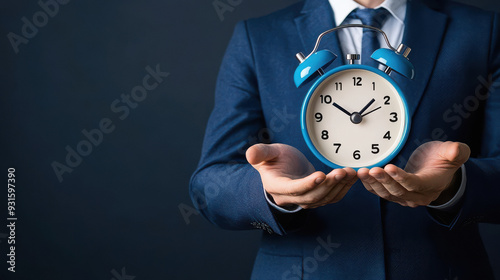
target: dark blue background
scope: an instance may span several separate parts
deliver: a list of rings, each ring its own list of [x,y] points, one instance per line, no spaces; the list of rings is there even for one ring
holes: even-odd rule
[[[117,279],[113,271],[140,279],[244,279],[249,277],[259,238],[260,232],[232,232],[219,229],[194,214],[185,219],[179,208],[186,210],[193,206],[188,194],[188,180],[197,164],[205,125],[213,103],[213,92],[218,68],[235,23],[242,19],[263,15],[297,1],[291,0],[269,1],[243,1],[219,18],[211,1],[119,1],[73,1],[59,7],[59,11],[25,44],[21,44],[16,55],[7,35],[10,31],[21,36],[24,16],[32,22],[33,15],[42,9],[36,1],[11,1],[2,4],[0,15],[0,52],[1,172],[7,182],[7,168],[16,167],[16,274],[7,273],[6,255],[8,246],[5,236],[7,190],[0,191],[0,279]],[[76,149],[79,142],[86,139],[80,131],[97,129],[102,118],[109,118],[115,126],[81,163],[59,181],[51,165],[55,161],[65,165],[66,146]],[[121,121],[122,113],[114,113],[109,106],[123,94],[129,94],[134,87],[141,84],[148,65],[154,68],[159,64],[161,70],[171,74]],[[493,263],[500,278],[500,227],[492,225],[483,225],[482,232]],[[493,10],[500,11],[500,4],[493,0],[483,0],[472,3]]]

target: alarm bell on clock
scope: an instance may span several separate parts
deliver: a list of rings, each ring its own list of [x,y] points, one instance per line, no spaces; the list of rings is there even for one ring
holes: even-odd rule
[[[366,167],[384,166],[388,163],[399,153],[407,139],[410,127],[409,111],[403,92],[389,75],[394,71],[409,79],[414,79],[414,68],[408,58],[411,49],[402,44],[396,49],[391,46],[385,33],[377,28],[360,24],[352,24],[340,26],[326,31],[319,36],[312,52],[306,57],[300,52],[296,56],[300,63],[294,74],[294,83],[299,87],[317,77],[321,76],[310,88],[303,102],[301,113],[301,126],[304,139],[313,154],[324,163],[333,168],[351,167],[355,169]],[[330,65],[338,56],[328,50],[317,50],[322,37],[327,34],[343,28],[353,28],[359,27],[372,29],[382,34],[389,49],[383,48],[376,50],[370,57],[387,67],[383,71],[367,65],[353,64],[360,58],[359,54],[347,54],[347,60],[350,64],[341,66],[324,73],[323,69]]]

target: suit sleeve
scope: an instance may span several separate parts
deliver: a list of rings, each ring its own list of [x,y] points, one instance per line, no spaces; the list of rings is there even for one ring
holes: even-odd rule
[[[459,213],[449,225],[450,229],[457,228],[473,223],[483,222],[484,223],[500,223],[500,29],[499,14],[494,14],[492,22],[492,28],[491,41],[489,53],[489,73],[488,77],[481,77],[486,81],[481,89],[483,96],[487,96],[485,106],[484,125],[481,149],[478,156],[474,158],[470,158],[465,164],[466,175],[467,179],[467,185],[463,199],[463,203]]]
[[[217,81],[214,108],[208,122],[202,150],[201,158],[197,169],[191,178],[190,187],[190,195],[197,209],[211,222],[225,229],[247,229],[258,228],[284,235],[286,226],[302,214],[298,213],[290,214],[280,213],[276,210],[271,209],[266,200],[259,173],[246,161],[245,152],[248,147],[259,142],[266,142],[266,129],[259,96],[257,78],[255,72],[254,61],[251,44],[245,22],[240,22],[236,27],[223,60]]]

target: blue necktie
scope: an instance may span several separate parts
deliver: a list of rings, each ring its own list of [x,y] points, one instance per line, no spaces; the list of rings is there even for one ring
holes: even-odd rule
[[[378,68],[379,63],[372,59],[371,58],[371,54],[377,49],[381,47],[378,40],[378,32],[370,29],[364,28],[361,49],[362,47],[361,58],[361,63],[365,65],[372,66]],[[357,9],[352,12],[349,17],[361,20],[362,24],[372,26],[380,29],[382,25],[389,16],[389,12],[385,8],[371,9]]]

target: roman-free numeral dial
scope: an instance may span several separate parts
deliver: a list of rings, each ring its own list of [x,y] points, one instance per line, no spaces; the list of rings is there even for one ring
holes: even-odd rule
[[[406,139],[409,125],[409,120],[406,103],[400,89],[382,72],[365,66],[351,65],[329,75],[306,97],[302,113],[303,131],[306,140],[313,151],[321,160],[333,167],[342,167],[347,166],[355,168],[368,167],[387,163],[399,150]]]

